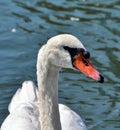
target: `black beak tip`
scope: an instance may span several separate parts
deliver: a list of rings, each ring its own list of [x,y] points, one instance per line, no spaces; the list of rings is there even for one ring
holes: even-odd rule
[[[98,82],[101,83],[105,82],[104,81],[104,77],[100,74],[100,76],[99,74],[100,78]]]

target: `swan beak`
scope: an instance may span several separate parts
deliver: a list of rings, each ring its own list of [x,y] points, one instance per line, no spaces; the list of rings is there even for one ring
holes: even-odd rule
[[[73,62],[73,66],[77,69],[83,73],[87,76],[101,83],[105,82],[104,81],[104,78],[94,67],[90,62],[89,60],[84,58],[82,54],[78,54],[74,59]]]

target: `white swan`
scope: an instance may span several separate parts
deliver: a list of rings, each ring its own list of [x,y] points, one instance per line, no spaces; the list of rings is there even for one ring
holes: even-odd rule
[[[10,113],[3,123],[1,127],[1,130],[87,130],[86,126],[85,125],[81,119],[79,115],[66,106],[61,104],[60,103],[58,107],[58,77],[59,71],[61,67],[67,68],[71,68],[82,72],[93,79],[102,83],[104,79],[88,60],[88,59],[90,55],[89,53],[82,44],[77,38],[69,34],[63,34],[59,35],[49,39],[47,43],[40,50],[38,54],[37,65],[37,76],[38,86],[39,90],[35,87],[32,81],[25,81],[22,86],[22,88],[19,88],[13,97],[9,106],[9,111]]]

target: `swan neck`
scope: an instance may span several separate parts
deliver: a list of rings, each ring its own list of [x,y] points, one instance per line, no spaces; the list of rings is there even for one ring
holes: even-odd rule
[[[61,130],[60,115],[59,116],[58,99],[58,84],[59,68],[47,62],[47,60],[42,61],[41,57],[39,60],[38,58],[37,69],[38,86],[39,91],[40,109],[40,122],[41,130]],[[45,64],[42,64],[43,63]]]

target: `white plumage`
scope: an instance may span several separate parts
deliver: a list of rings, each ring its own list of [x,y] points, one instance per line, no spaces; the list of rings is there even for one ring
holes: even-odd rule
[[[16,93],[14,95],[10,103],[9,108],[8,108],[10,113],[6,119],[5,120],[1,127],[1,130],[40,130],[40,126],[39,117],[40,116],[39,112],[38,89],[37,89],[32,81],[25,81],[22,86],[22,87],[18,89]],[[62,130],[87,130],[82,120],[78,114],[73,111],[68,107],[62,104],[59,104],[60,120],[61,120]]]
[[[49,39],[47,43],[40,50],[38,54],[37,65],[37,73],[38,89],[37,89],[32,81],[25,81],[22,86],[22,88],[19,88],[13,97],[11,101],[8,110],[9,108],[9,114],[8,116],[3,123],[1,127],[1,130],[87,130],[86,126],[85,125],[79,115],[66,106],[61,104],[58,105],[58,83],[59,71],[62,67],[74,69],[82,72],[88,76],[102,83],[103,82],[103,78],[99,73],[92,65],[89,61],[88,59],[90,55],[82,44],[77,38],[69,34],[62,34]]]

